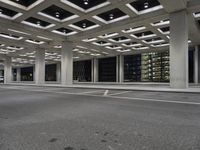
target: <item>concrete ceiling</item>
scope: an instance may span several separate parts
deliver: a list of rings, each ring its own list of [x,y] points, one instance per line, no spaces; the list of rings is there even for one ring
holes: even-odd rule
[[[74,42],[74,59],[86,59],[96,57],[101,57],[125,54],[139,53],[143,52],[165,50],[169,49],[169,42],[170,32],[166,28],[170,26],[169,17],[170,13],[182,10],[187,10],[189,21],[189,38],[192,42],[189,44],[195,45],[200,43],[200,32],[198,20],[200,19],[200,0],[114,0],[81,0],[77,2],[77,0],[32,0],[28,4],[26,0],[14,1],[16,0],[0,0],[0,22],[1,26],[0,31],[0,54],[13,57],[13,62],[18,63],[34,63],[34,51],[37,49],[46,49],[46,58],[48,62],[56,62],[60,61],[60,54],[62,42],[68,40]]]

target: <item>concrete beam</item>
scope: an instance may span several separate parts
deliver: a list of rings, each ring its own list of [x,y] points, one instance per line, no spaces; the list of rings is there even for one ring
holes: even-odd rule
[[[163,5],[164,9],[169,13],[175,12],[178,11],[185,9],[186,9],[187,5],[187,0],[160,0],[158,1],[162,4],[160,5]]]

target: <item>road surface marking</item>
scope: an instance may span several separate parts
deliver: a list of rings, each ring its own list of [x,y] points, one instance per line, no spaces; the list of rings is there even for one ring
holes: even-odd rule
[[[77,93],[80,94],[87,94],[94,93],[103,92],[105,90],[97,90],[93,91],[90,91]]]
[[[118,95],[128,93],[132,91],[122,91],[124,92],[120,92],[111,94],[108,95],[111,96]]]
[[[200,103],[196,102],[188,102],[180,101],[166,100],[162,99],[164,100],[154,99],[141,98],[133,97],[135,98],[131,97],[125,97],[113,96],[108,95],[105,97],[109,98],[122,99],[133,100],[138,101],[155,102],[170,103],[180,104],[195,105],[200,105]],[[24,89],[14,88],[0,87],[0,88],[9,89],[21,90],[33,92],[49,93],[65,94],[72,95],[86,96],[97,97],[103,97],[100,95],[94,95],[84,94],[74,93],[64,92],[50,91],[34,90]]]
[[[105,90],[104,94],[103,95],[103,96],[107,96],[109,91],[110,90]]]

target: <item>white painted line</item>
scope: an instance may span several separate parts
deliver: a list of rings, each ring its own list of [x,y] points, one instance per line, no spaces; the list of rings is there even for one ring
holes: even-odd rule
[[[111,96],[118,95],[128,93],[132,91],[124,91],[122,92],[110,94],[108,95]]]
[[[90,91],[78,93],[79,94],[84,94],[97,93],[105,91],[103,90],[97,90],[93,91]]]
[[[111,96],[107,96],[107,97],[119,99],[126,99],[131,100],[142,101],[157,102],[169,103],[182,104],[198,105],[200,105],[200,103],[194,102],[188,102],[180,101],[166,100],[162,99],[164,100],[154,99],[140,98],[138,98],[134,97],[136,98],[128,97],[123,97]]]
[[[51,93],[64,94],[68,94],[79,95],[77,93],[63,92],[51,91],[43,90],[39,90],[35,89],[37,90],[33,89],[34,90],[29,89],[17,88],[4,87],[0,87],[0,88],[9,89],[22,90],[22,91],[25,90],[23,91],[36,92],[47,93]],[[83,95],[84,95],[84,94],[83,93]]]
[[[122,100],[123,99],[131,100],[140,101],[156,102],[169,103],[180,104],[195,105],[200,105],[200,103],[196,102],[188,102],[180,101],[164,100],[154,99],[140,98],[126,97],[112,96],[108,95],[105,97],[109,98],[113,98]],[[33,92],[49,93],[65,94],[72,95],[90,96],[93,97],[102,97],[100,98],[104,97],[100,95],[95,95],[83,94],[75,93],[63,92],[49,91],[33,90],[26,89],[12,88],[0,87],[0,88],[9,89],[21,90]]]
[[[54,92],[55,90],[60,90],[59,88],[49,88],[44,90],[44,91],[53,91]],[[36,90],[39,90],[39,89],[36,89]],[[42,90],[43,90],[43,89]]]
[[[107,90],[105,91],[103,96],[107,96],[109,91],[110,90]]]

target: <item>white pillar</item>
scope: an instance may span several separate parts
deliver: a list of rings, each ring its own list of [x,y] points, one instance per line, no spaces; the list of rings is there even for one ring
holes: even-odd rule
[[[172,13],[170,15],[170,86],[173,88],[187,88],[188,86],[188,19],[186,11],[185,10],[183,11]]]
[[[124,57],[125,56],[121,55],[119,57],[119,82],[122,83],[124,82]]]
[[[59,61],[56,65],[56,74],[57,82],[61,82],[61,63]]]
[[[38,84],[44,84],[45,82],[45,50],[43,49],[38,49],[36,50],[35,63],[35,83]]]
[[[198,70],[199,66],[199,51],[198,46],[195,46],[194,55],[194,83],[197,84],[198,84],[199,80],[199,68]]]
[[[35,64],[33,67],[33,80],[35,83]]]
[[[99,59],[96,58],[92,59],[92,73],[93,71],[92,76],[92,81],[95,82],[93,83],[98,82],[98,73],[99,69],[98,68],[98,60]]]
[[[120,69],[119,67],[120,63],[120,55],[117,55],[116,58],[116,82],[119,82],[119,79],[120,75],[119,77]]]
[[[16,72],[17,78],[17,82],[20,82],[21,80],[21,68],[17,68],[17,74]]]
[[[64,85],[72,85],[73,83],[73,43],[71,42],[66,41],[62,43],[61,60],[61,83]]]
[[[11,57],[6,57],[4,63],[4,83],[10,83],[12,79],[12,70]]]
[[[200,51],[198,54],[198,59],[199,57],[198,62],[198,83],[200,83]]]

